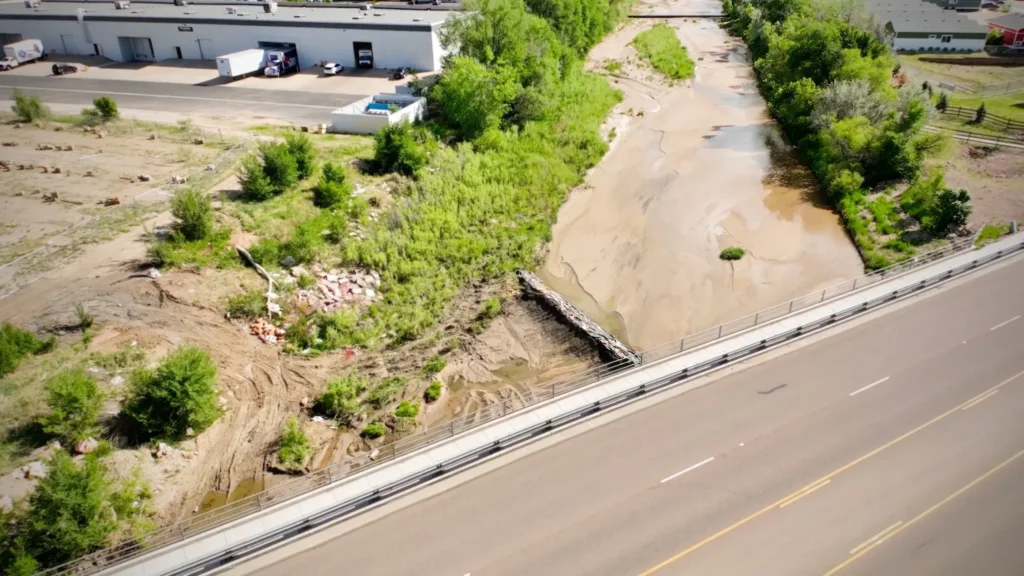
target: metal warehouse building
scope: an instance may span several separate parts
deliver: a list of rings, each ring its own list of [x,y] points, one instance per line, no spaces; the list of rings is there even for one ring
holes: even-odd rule
[[[444,53],[438,39],[439,27],[455,12],[441,11],[364,9],[358,7],[299,7],[254,3],[239,3],[232,5],[186,5],[115,2],[28,2],[0,4],[0,42],[5,44],[24,38],[39,38],[48,52],[71,55],[98,55],[120,62],[183,59],[213,60],[218,56],[251,48],[291,46],[296,48],[301,68],[307,68],[322,60],[338,62],[348,67],[354,67],[356,50],[371,49],[377,69],[405,67],[420,71],[439,70]]]

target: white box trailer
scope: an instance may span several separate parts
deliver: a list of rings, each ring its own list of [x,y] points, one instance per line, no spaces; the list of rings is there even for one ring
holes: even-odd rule
[[[216,57],[217,68],[220,76],[231,78],[237,78],[259,72],[261,74],[265,66],[265,55],[266,51],[263,49],[249,49],[243,51]]]
[[[15,60],[20,64],[25,64],[44,57],[45,55],[41,40],[35,39],[24,39],[4,46],[4,56]]]

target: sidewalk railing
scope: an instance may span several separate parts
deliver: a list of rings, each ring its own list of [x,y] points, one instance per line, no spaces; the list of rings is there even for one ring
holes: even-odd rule
[[[368,454],[315,471],[226,505],[161,528],[139,538],[92,554],[70,563],[50,569],[42,573],[48,576],[70,574],[89,574],[142,555],[152,550],[179,542],[203,532],[336,482],[354,473],[391,460],[512,413],[589,385],[637,366],[627,360],[599,365],[575,374],[534,386],[523,402],[515,403],[506,400],[454,418],[388,444]],[[873,272],[681,339],[641,352],[641,365],[652,363],[682,352],[691,350],[801,310],[807,309],[972,248],[973,237],[956,239],[934,250],[914,257],[884,269]]]

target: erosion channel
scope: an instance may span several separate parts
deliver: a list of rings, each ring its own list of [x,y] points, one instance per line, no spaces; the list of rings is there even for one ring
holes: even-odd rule
[[[560,210],[541,278],[596,321],[635,349],[646,349],[860,274],[862,262],[826,197],[768,115],[763,98],[758,94],[746,47],[709,19],[667,19],[696,65],[695,79],[673,85],[641,62],[629,42],[658,19],[633,20],[592,50],[589,67],[610,69],[609,78],[625,96],[609,120],[610,151]],[[652,13],[718,13],[719,2],[703,0],[637,3],[633,11]],[[721,249],[739,245],[747,254],[733,263],[719,259]]]

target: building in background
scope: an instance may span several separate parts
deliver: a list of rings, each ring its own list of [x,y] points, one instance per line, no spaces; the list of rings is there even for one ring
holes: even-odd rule
[[[1024,46],[1024,13],[1014,12],[989,21],[988,25],[989,29],[999,29],[1003,34],[1003,46],[1021,47]]]
[[[988,32],[986,27],[968,18],[957,11],[941,7],[934,2],[927,0],[867,0],[867,9],[884,29],[891,45],[896,51],[935,52],[974,52],[983,50]]]
[[[415,71],[439,71],[444,55],[438,36],[440,25],[457,13],[449,11],[393,10],[374,8],[369,5],[306,7],[256,3],[239,3],[232,5],[178,5],[167,3],[92,2],[34,2],[30,0],[24,3],[0,3],[0,38],[5,44],[25,38],[39,38],[49,52],[70,55],[96,55],[120,62],[140,61],[151,62],[178,59],[214,60],[218,56],[253,48],[296,48],[300,68],[308,68],[321,61],[329,61],[355,68],[359,54],[370,50],[375,68],[408,68]]]

